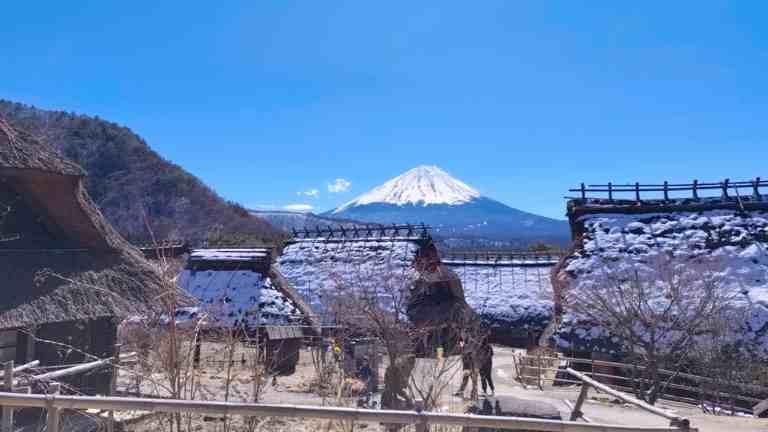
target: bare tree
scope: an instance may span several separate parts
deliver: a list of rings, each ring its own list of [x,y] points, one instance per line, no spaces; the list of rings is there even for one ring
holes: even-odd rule
[[[661,368],[678,372],[690,358],[696,344],[704,335],[712,333],[713,317],[726,317],[734,311],[734,293],[727,289],[721,279],[718,265],[709,260],[690,258],[683,260],[671,254],[660,254],[649,258],[640,265],[629,268],[608,260],[598,274],[581,283],[578,290],[563,294],[566,307],[580,320],[608,330],[611,335],[619,337],[631,361],[639,366],[633,384],[637,396],[650,403],[655,403],[674,375],[664,378],[659,372]]]

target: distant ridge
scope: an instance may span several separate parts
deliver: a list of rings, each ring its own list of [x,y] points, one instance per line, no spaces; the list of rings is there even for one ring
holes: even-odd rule
[[[236,234],[241,238],[256,242],[272,242],[283,235],[261,219],[254,217],[243,207],[235,203],[227,202],[197,178],[180,167],[164,159],[151,149],[144,140],[127,128],[95,117],[64,112],[43,110],[19,103],[0,100],[0,114],[15,125],[46,141],[67,158],[81,166],[88,172],[85,181],[87,190],[104,215],[123,236],[137,243],[146,243],[150,238],[147,225],[151,228],[157,240],[172,238],[203,240],[214,231],[219,238]]]

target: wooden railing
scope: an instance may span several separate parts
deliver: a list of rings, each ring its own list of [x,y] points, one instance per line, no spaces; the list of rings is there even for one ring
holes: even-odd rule
[[[616,362],[568,357],[522,356],[515,360],[518,376],[525,387],[527,382],[541,388],[545,382],[578,384],[580,381],[556,376],[556,372],[563,369],[557,367],[557,362],[564,361],[570,364],[578,364],[591,365],[591,371],[581,372],[584,376],[601,378],[613,381],[619,381],[628,384],[603,383],[613,388],[628,392],[634,392],[632,382],[643,381],[639,378],[599,372],[595,372],[595,366],[611,367],[626,370],[643,370],[642,366],[633,365]],[[737,393],[718,390],[705,390],[703,384],[710,384],[714,386],[721,384],[714,379],[692,374],[660,369],[659,373],[664,376],[680,378],[698,383],[698,387],[669,382],[663,385],[669,389],[683,390],[699,396],[698,400],[665,392],[659,398],[696,405],[703,403],[706,396],[714,396],[727,400],[739,400],[750,406],[762,401],[762,399]],[[732,388],[738,388],[749,393],[768,394],[768,387],[751,384],[729,383]],[[739,409],[746,411],[751,411],[745,408]],[[523,367],[524,363],[530,366]]]
[[[542,252],[532,251],[508,250],[449,250],[441,252],[441,259],[444,264],[461,263],[469,263],[495,265],[529,265],[533,266],[552,265],[557,263],[563,255],[563,251],[546,251]]]
[[[641,184],[637,182],[633,184],[614,184],[610,182],[604,185],[586,185],[582,182],[579,188],[569,189],[569,192],[578,192],[581,200],[593,198],[607,199],[612,202],[618,195],[631,196],[623,199],[633,199],[637,202],[643,201],[643,193],[661,193],[661,197],[656,196],[651,199],[662,199],[669,202],[672,193],[681,192],[690,192],[690,199],[697,200],[701,199],[700,192],[718,190],[721,198],[727,199],[741,196],[746,198],[751,195],[751,199],[758,201],[764,200],[759,188],[768,187],[768,181],[758,177],[753,180],[731,182],[729,178],[719,182],[706,182],[702,183],[694,179],[692,183],[674,184],[665,181],[661,184]]]
[[[328,239],[384,238],[401,237],[411,238],[428,237],[430,233],[431,227],[422,223],[418,225],[410,224],[399,224],[385,225],[373,224],[358,226],[346,227],[342,225],[336,226],[316,226],[313,228],[306,227],[302,229],[298,229],[292,228],[292,234],[294,239],[317,239],[321,238]]]
[[[486,416],[467,414],[454,414],[419,411],[399,411],[291,405],[277,405],[225,402],[132,398],[21,394],[0,392],[0,406],[42,408],[47,411],[46,432],[58,432],[61,409],[83,410],[92,409],[107,411],[138,411],[160,413],[189,413],[215,415],[233,415],[249,417],[281,417],[326,419],[359,422],[370,422],[403,425],[415,425],[416,432],[427,432],[430,425],[449,425],[478,428],[560,432],[651,432],[691,430],[682,424],[668,427],[653,427],[601,424],[514,417]]]

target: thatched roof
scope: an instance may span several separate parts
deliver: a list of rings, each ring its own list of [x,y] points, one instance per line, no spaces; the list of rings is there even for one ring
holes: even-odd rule
[[[86,173],[77,165],[58,154],[55,150],[27,132],[13,127],[9,122],[0,117],[0,167],[18,169],[34,169],[64,175],[82,176]]]
[[[56,153],[50,146],[29,134],[15,129],[8,123],[0,119],[0,209],[5,213],[0,222],[0,257],[0,275],[4,284],[0,300],[0,329],[44,323],[143,313],[158,304],[158,299],[166,290],[158,272],[111,227],[91,200],[82,185],[83,170]]]
[[[238,249],[198,249],[192,250],[186,265],[176,280],[179,286],[198,300],[198,307],[184,308],[177,313],[177,319],[197,318],[200,313],[206,313],[210,326],[255,328],[261,326],[293,326],[306,323],[307,333],[313,335],[319,334],[319,325],[312,311],[271,263],[271,248],[242,248]]]
[[[711,199],[646,203],[628,202],[599,203],[573,200],[568,204],[569,217],[575,240],[572,249],[554,270],[553,281],[559,299],[565,306],[563,320],[554,336],[559,347],[587,351],[618,351],[621,342],[610,334],[610,330],[570,315],[567,308],[567,298],[576,298],[584,291],[599,289],[607,275],[626,278],[641,277],[645,280],[660,280],[664,277],[658,263],[662,257],[677,268],[692,271],[700,267],[712,274],[718,284],[734,295],[734,303],[745,308],[745,321],[733,341],[752,345],[768,353],[768,224],[768,201],[709,198]]]

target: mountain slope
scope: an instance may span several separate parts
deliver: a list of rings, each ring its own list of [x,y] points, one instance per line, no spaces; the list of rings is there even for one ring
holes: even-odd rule
[[[482,195],[476,190],[434,166],[421,166],[408,171],[342,206],[324,215],[378,223],[426,223],[434,227],[434,232],[441,237],[478,238],[507,241],[523,245],[538,241],[565,244],[569,238],[568,222],[537,215],[519,210]]]
[[[266,222],[251,215],[241,206],[225,201],[198,179],[178,166],[164,159],[155,152],[138,136],[129,129],[97,118],[57,111],[48,111],[0,99],[0,114],[19,127],[43,138],[66,157],[82,166],[88,174],[85,180],[88,191],[105,216],[121,234],[132,241],[141,242],[149,239],[148,223],[157,239],[164,239],[172,237],[198,241],[207,237],[214,229],[220,237],[235,234],[248,237],[254,241],[271,241],[281,235]]]

